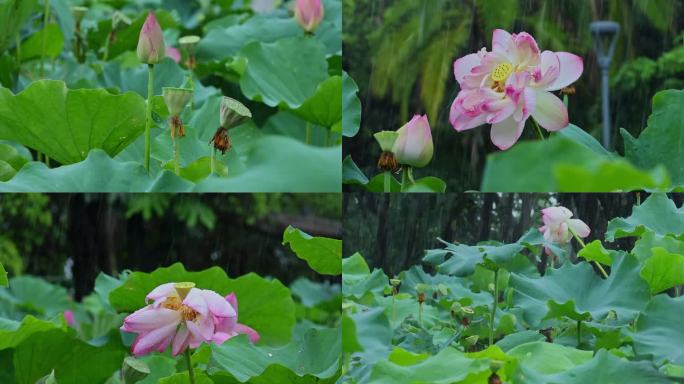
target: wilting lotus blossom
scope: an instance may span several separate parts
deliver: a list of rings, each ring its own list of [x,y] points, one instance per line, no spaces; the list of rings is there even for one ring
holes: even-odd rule
[[[142,27],[139,37],[137,49],[137,56],[142,63],[155,64],[162,60],[165,56],[165,46],[162,31],[154,12],[150,11]]]
[[[483,50],[458,59],[454,64],[454,73],[461,89],[451,107],[450,122],[457,131],[463,131],[485,124],[491,124],[491,138],[493,143],[502,150],[506,150],[516,143],[522,133],[525,123],[530,116],[542,127],[549,131],[557,131],[569,125],[567,109],[561,100],[552,93],[570,85],[580,77],[583,71],[583,61],[581,57],[565,52],[540,51],[534,38],[527,33],[511,34],[503,30],[498,29],[493,32],[492,51]]]
[[[544,225],[538,229],[543,233],[546,240],[556,244],[565,244],[569,242],[573,236],[573,232],[581,238],[587,237],[590,233],[589,227],[582,221],[578,219],[572,219],[573,213],[568,209],[562,206],[546,208],[542,210],[542,218]]]
[[[431,161],[433,154],[433,143],[431,134],[431,130],[427,116],[415,115],[411,121],[406,124],[397,131],[398,135],[392,149],[396,159],[399,164],[415,167],[423,167]]]
[[[148,294],[146,298],[148,305],[125,318],[121,330],[138,334],[132,346],[132,353],[137,356],[148,354],[154,351],[162,352],[171,346],[173,355],[178,355],[188,348],[197,348],[200,344],[212,342],[218,344],[240,333],[246,333],[252,341],[256,342],[259,336],[255,330],[237,323],[237,301],[233,293],[225,298],[213,291],[195,288],[193,283],[167,283],[157,287]]]
[[[296,0],[295,9],[295,19],[306,32],[311,33],[316,29],[324,17],[324,7],[321,0]]]

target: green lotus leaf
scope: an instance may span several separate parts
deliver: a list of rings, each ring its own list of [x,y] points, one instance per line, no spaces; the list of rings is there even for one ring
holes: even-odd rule
[[[662,248],[669,252],[684,255],[684,241],[679,240],[670,235],[664,235],[666,236],[656,234],[653,232],[647,231],[642,233],[640,237],[636,242],[631,252],[642,262],[649,258],[653,254],[652,250],[655,248]]]
[[[357,253],[347,258],[342,259],[342,275],[343,295],[359,297],[364,296],[367,292],[382,291],[389,283],[387,276],[379,269],[374,269],[372,273],[363,257]]]
[[[316,93],[318,86],[328,78],[328,66],[321,44],[314,39],[303,37],[293,37],[278,40],[273,43],[252,42],[244,46],[239,52],[239,56],[247,61],[247,66],[240,79],[240,86],[243,94],[250,99],[261,101],[270,106],[276,106],[280,105],[295,109],[301,106]]]
[[[35,0],[5,0],[0,3],[0,52],[5,52],[8,47],[14,42],[18,32],[34,10],[39,1]]]
[[[62,81],[41,80],[32,83],[24,90],[15,96],[8,89],[0,88],[0,138],[15,141],[25,146],[36,150],[63,164],[71,164],[84,160],[92,149],[100,148],[112,157],[134,141],[144,131],[145,102],[143,98],[133,93],[113,95],[102,89],[89,89],[69,90]]]
[[[345,70],[343,74],[342,92],[343,102],[342,132],[345,137],[353,137],[358,133],[361,121],[361,103],[358,97],[359,88],[353,79],[352,79]]]
[[[309,122],[325,127],[330,128],[334,125],[339,123],[343,120],[342,105],[342,93],[343,81],[340,76],[332,76],[318,85],[315,94],[307,100],[298,108],[292,111],[294,114]]]
[[[665,248],[653,248],[651,256],[645,261],[640,273],[641,277],[647,282],[651,290],[651,293],[656,294],[679,285],[684,285],[684,256],[680,254],[670,253]]]
[[[544,277],[536,278],[512,273],[509,284],[514,289],[513,304],[524,311],[524,318],[530,325],[537,326],[544,318],[556,318],[566,316],[576,320],[588,320],[587,315],[596,320],[602,320],[612,311],[617,313],[617,323],[624,324],[633,319],[646,305],[650,297],[648,286],[639,276],[640,265],[634,256],[627,254],[615,254],[613,265],[608,279],[604,280],[585,262],[574,265],[568,262],[557,269],[549,269]]]
[[[2,264],[1,262],[0,265],[0,287],[7,287],[9,283],[8,281],[7,274],[7,273]]]
[[[21,61],[24,62],[33,59],[40,58],[43,53],[43,40],[44,38],[46,43],[44,53],[45,57],[49,57],[53,58],[58,56],[61,52],[64,46],[64,38],[59,26],[56,24],[48,24],[47,28],[41,30],[30,36],[21,46]]]
[[[648,126],[641,133],[638,139],[631,136],[628,131],[621,129],[625,144],[625,156],[640,168],[649,169],[661,165],[665,166],[669,172],[674,184],[678,186],[684,185],[684,164],[681,160],[681,155],[684,151],[684,121],[681,117],[681,108],[684,103],[684,90],[667,90],[657,93],[653,98],[652,113],[648,120]]]
[[[305,260],[311,268],[320,274],[333,275],[340,275],[342,271],[341,263],[342,259],[342,240],[322,237],[314,237],[292,226],[288,226],[284,232],[283,237],[283,245],[289,245],[293,252],[301,259]]]
[[[638,356],[647,356],[651,358],[659,365],[665,362],[684,366],[684,349],[680,346],[684,345],[684,334],[681,330],[681,315],[684,311],[684,296],[673,298],[661,294],[654,297],[645,309],[639,316],[636,322],[636,331],[632,334],[634,349]]]
[[[611,265],[612,263],[611,253],[604,248],[600,240],[595,240],[587,244],[578,252],[578,256],[583,258],[588,261],[595,261],[607,265]]]
[[[677,208],[674,202],[668,198],[666,194],[653,194],[640,205],[634,207],[630,216],[626,218],[615,218],[609,221],[605,237],[607,241],[613,241],[618,238],[639,236],[646,231],[650,231],[657,235],[664,236],[670,234],[676,236],[680,236],[684,234],[684,208]]]
[[[439,239],[447,246],[443,249],[448,252],[444,260],[435,266],[440,273],[464,277],[470,275],[474,272],[477,265],[485,266],[489,269],[495,269],[501,266],[523,250],[524,246],[518,243],[495,245],[475,245],[471,246],[463,244],[453,244]]]
[[[325,328],[321,329],[307,328],[301,336],[297,336],[289,343],[281,347],[256,346],[250,343],[246,336],[238,336],[220,345],[211,344],[212,357],[209,366],[211,371],[216,373],[212,376],[224,376],[233,377],[241,382],[245,382],[254,377],[259,377],[263,380],[265,375],[275,375],[271,372],[266,374],[266,369],[273,365],[279,365],[288,369],[300,377],[309,376],[323,379],[333,377],[338,370],[341,345],[340,329],[334,328]]]

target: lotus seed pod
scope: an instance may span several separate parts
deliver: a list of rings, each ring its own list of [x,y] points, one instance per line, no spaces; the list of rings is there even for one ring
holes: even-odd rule
[[[295,9],[295,19],[306,32],[311,33],[315,30],[324,18],[324,7],[321,0],[296,0]]]
[[[174,285],[176,291],[181,299],[184,300],[190,291],[194,288],[195,288],[195,283],[191,282],[179,282]]]
[[[390,279],[389,281],[391,285],[391,286],[396,287],[400,285],[401,284],[401,280],[396,278],[392,278],[394,279]]]
[[[122,373],[123,383],[127,384],[130,383],[135,383],[142,380],[150,374],[150,370],[146,363],[133,357],[128,356],[124,359],[121,372]]]
[[[222,99],[220,109],[220,123],[221,127],[228,129],[241,125],[252,117],[251,111],[246,106],[234,99],[224,96]]]
[[[399,134],[395,131],[381,131],[374,134],[374,137],[379,144],[383,152],[392,152],[393,146]]]
[[[171,116],[179,116],[187,104],[192,98],[193,94],[193,90],[181,88],[164,87],[162,90],[163,97]]]
[[[185,51],[188,56],[194,56],[196,52],[196,47],[200,40],[200,37],[195,35],[186,36],[179,38],[178,42],[181,48]]]
[[[165,58],[165,47],[163,35],[161,28],[157,20],[154,12],[150,11],[141,29],[137,49],[137,55],[140,62],[150,64],[156,64]]]
[[[471,346],[475,345],[478,341],[479,340],[479,336],[477,335],[472,335],[470,336],[465,338],[464,340],[467,346]]]
[[[78,6],[74,6],[72,7],[71,8],[71,12],[73,16],[75,21],[77,24],[81,22],[88,10],[88,8],[86,7]]]
[[[432,159],[434,148],[429,124],[427,116],[416,115],[412,120],[398,130],[398,137],[394,144],[392,151],[395,155],[398,162],[401,164],[420,168],[426,166]]]
[[[117,32],[115,31],[119,31],[132,24],[132,22],[130,18],[125,15],[125,14],[119,11],[115,11],[113,14],[112,19],[112,31]]]

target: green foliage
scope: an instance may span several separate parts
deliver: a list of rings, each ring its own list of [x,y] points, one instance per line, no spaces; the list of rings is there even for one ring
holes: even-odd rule
[[[283,235],[283,245],[289,245],[293,252],[300,258],[306,261],[311,268],[320,274],[333,275],[340,275],[342,272],[341,266],[342,254],[342,240],[320,237],[313,237],[298,229],[288,225]]]

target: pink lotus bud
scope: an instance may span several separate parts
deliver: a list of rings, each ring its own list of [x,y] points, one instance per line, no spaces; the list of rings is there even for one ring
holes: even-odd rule
[[[316,29],[324,17],[324,8],[321,0],[296,0],[295,11],[295,18],[305,31],[311,33]]]
[[[567,244],[573,236],[573,233],[582,238],[587,237],[590,233],[590,229],[584,222],[578,219],[571,219],[573,213],[568,209],[562,206],[546,208],[542,210],[542,219],[545,225],[538,229],[543,233],[546,240],[556,244]]]
[[[68,326],[73,327],[75,323],[73,311],[69,310],[65,310],[63,314],[64,318],[67,323]]]
[[[165,48],[162,30],[156,18],[155,13],[150,11],[142,27],[139,37],[137,49],[137,56],[142,63],[155,64],[162,60],[165,56]]]
[[[179,50],[177,48],[173,47],[168,47],[170,48],[166,48],[166,57],[168,57],[175,61],[177,63],[179,63],[181,59],[181,54]]]
[[[258,333],[251,328],[238,323],[237,300],[232,294],[225,298],[213,291],[195,288],[194,283],[167,283],[154,288],[147,296],[147,300],[150,304],[126,317],[120,330],[138,334],[132,346],[132,353],[137,356],[149,354],[154,351],[163,352],[171,345],[173,356],[181,355],[188,347],[197,348],[203,343],[212,343],[220,344],[232,337],[242,333],[248,335],[253,342],[258,341]]]
[[[427,116],[415,115],[412,120],[398,130],[398,136],[394,144],[392,151],[400,164],[416,167],[424,167],[431,161],[433,154],[433,143],[431,134],[431,130]]]

